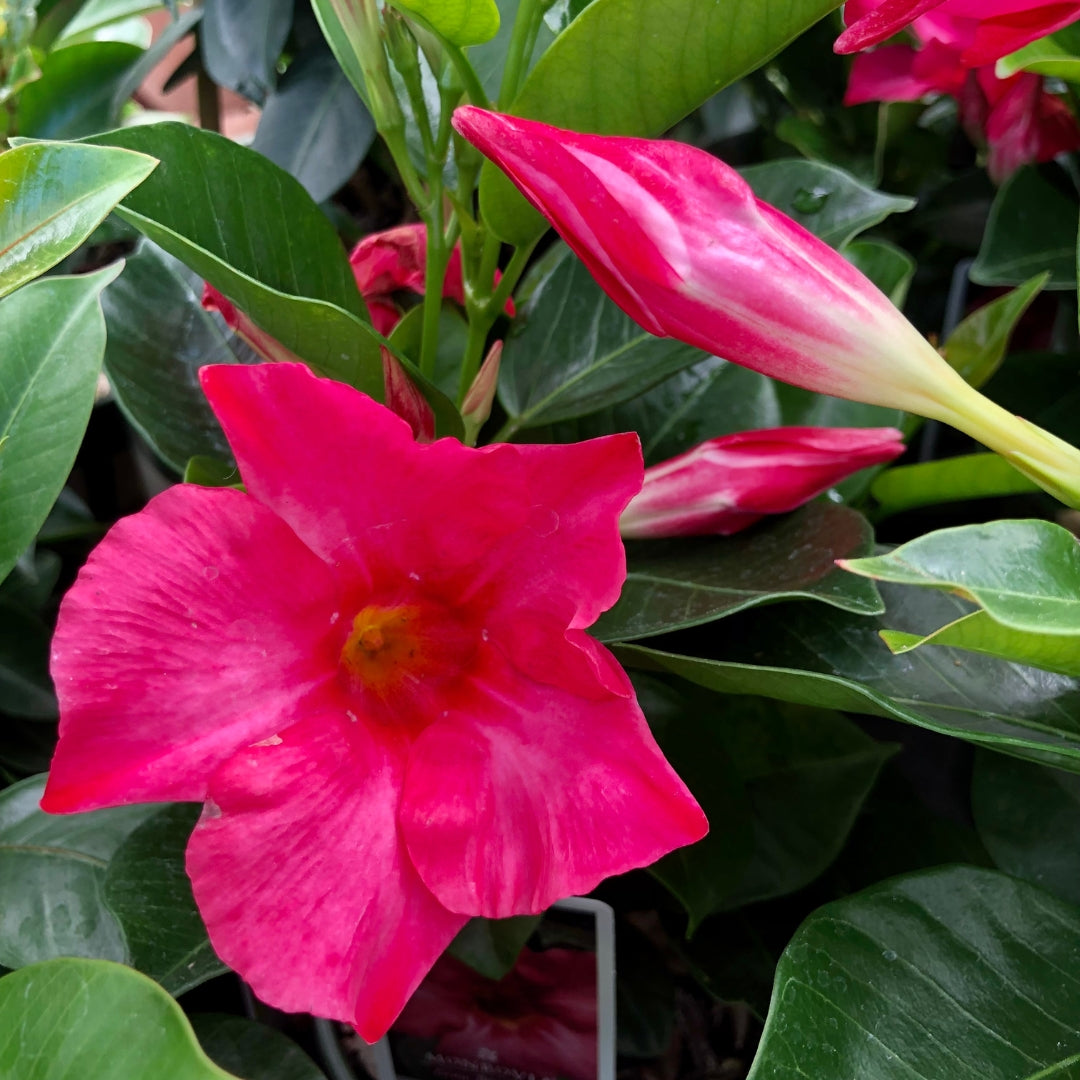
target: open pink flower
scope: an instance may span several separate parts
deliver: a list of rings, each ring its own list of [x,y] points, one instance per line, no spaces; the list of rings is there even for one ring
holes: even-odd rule
[[[467,916],[534,912],[704,835],[704,816],[652,740],[628,679],[609,653],[583,632],[618,596],[625,571],[617,518],[642,481],[640,450],[634,435],[563,446],[497,446],[474,451],[449,438],[419,446],[402,420],[353,389],[312,375],[302,364],[204,367],[202,383],[235,453],[247,491],[178,485],[114,527],[90,557],[61,607],[51,663],[61,711],[60,738],[42,805],[50,813],[144,801],[205,800],[205,810],[188,846],[187,868],[215,950],[271,1005],[350,1021],[369,1041],[381,1035]]]
[[[643,490],[631,500],[619,524],[625,538],[648,538],[735,533],[759,521],[764,515],[790,512],[858,470],[892,460],[904,451],[902,432],[891,428],[867,429],[792,427],[748,431],[710,439],[685,453],[646,469]]]
[[[394,1031],[434,1041],[434,1053],[478,1064],[484,1061],[500,1068],[500,1075],[510,1075],[512,1069],[576,1080],[596,1080],[598,1054],[597,1019],[596,958],[593,953],[557,948],[538,952],[525,947],[512,971],[499,981],[486,978],[448,954],[440,958],[402,1013]]]
[[[843,11],[847,27],[834,46],[839,53],[857,52],[880,43],[909,26],[923,39],[934,36],[958,46],[958,60],[964,67],[976,67],[991,63],[1033,41],[1080,19],[1080,3],[1057,0],[847,0]]]

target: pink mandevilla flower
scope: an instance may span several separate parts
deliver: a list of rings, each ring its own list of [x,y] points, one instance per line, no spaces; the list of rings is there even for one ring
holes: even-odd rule
[[[713,534],[730,535],[759,521],[763,516],[791,511],[860,469],[892,460],[904,451],[902,432],[892,428],[862,429],[792,427],[749,431],[715,438],[669,460],[646,469],[643,490],[631,500],[619,523],[625,538],[648,538]]]
[[[837,40],[835,48],[840,53],[857,52],[880,43],[909,26],[922,38],[937,37],[956,47],[958,62],[965,67],[976,67],[991,63],[1033,41],[1080,19],[1080,3],[1049,0],[848,0],[843,11],[847,28]]]
[[[584,630],[618,597],[625,570],[617,518],[642,481],[640,449],[632,434],[565,446],[496,446],[474,451],[449,438],[419,446],[402,420],[349,387],[316,377],[300,364],[204,367],[202,384],[236,455],[247,491],[176,485],[115,526],[90,557],[61,607],[51,663],[61,709],[60,738],[42,805],[52,813],[146,801],[206,800],[186,853],[195,896],[217,953],[274,1006],[350,1021],[368,1041],[383,1034],[424,974],[469,916],[533,912],[703,836],[703,813],[657,749],[623,670]]]

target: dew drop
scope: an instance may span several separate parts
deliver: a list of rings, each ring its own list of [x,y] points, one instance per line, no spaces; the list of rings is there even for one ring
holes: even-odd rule
[[[487,641],[490,640],[490,632],[487,628],[483,628],[480,635],[483,641]]]
[[[887,949],[882,952],[882,958],[889,962],[895,961],[898,957],[898,955],[893,949]]]
[[[203,572],[205,578],[212,581],[218,578],[220,572],[218,567],[214,566],[206,566]]]
[[[345,714],[349,721],[353,723],[357,723],[358,719],[355,713],[350,710],[346,710]]]
[[[331,614],[329,622],[330,622],[330,625],[334,625],[338,621],[340,617],[340,613],[336,611]]]
[[[419,573],[413,571],[408,573],[408,578],[413,581],[420,581],[421,577]]]
[[[808,214],[818,213],[823,209],[831,194],[831,190],[818,186],[811,188],[802,188],[797,191],[792,201],[792,208],[799,213]]]

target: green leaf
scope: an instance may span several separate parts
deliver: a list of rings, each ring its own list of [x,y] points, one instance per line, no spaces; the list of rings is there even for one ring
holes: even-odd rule
[[[877,615],[885,610],[876,589],[852,589],[834,562],[846,552],[870,551],[874,538],[868,522],[854,511],[826,502],[815,502],[789,515],[778,517],[735,536],[662,541],[640,541],[627,544],[628,575],[618,603],[597,622],[590,632],[607,642],[630,640],[699,625],[754,606],[786,599],[813,599],[858,614]]]
[[[19,146],[0,155],[0,297],[47,271],[80,246],[116,204],[149,175],[157,163],[151,158],[124,150],[89,146],[36,144]]]
[[[33,282],[2,301],[0,308],[0,505],[5,509],[0,524],[0,581],[6,576],[45,520],[72,467],[90,415],[105,342],[105,326],[99,304],[100,291],[119,274],[123,264],[115,264],[97,272],[77,277],[55,277]]]
[[[660,339],[643,330],[603,293],[581,261],[567,249],[565,254],[535,288],[504,346],[499,387],[500,400],[511,418],[499,437],[505,439],[524,428],[583,415],[635,396],[668,376],[701,360],[707,354],[672,339]]]
[[[1080,547],[1071,532],[1047,521],[1035,520],[1009,520],[945,529],[924,535],[881,556],[845,561],[844,568],[875,579],[950,591],[983,607],[992,619],[1014,629],[1043,634],[1080,635]]]
[[[952,1080],[1014,1080],[1048,1076],[1075,1077],[1080,1041],[1075,1019],[1080,1007],[1080,983],[1070,975],[1080,944],[1080,911],[1027,884],[990,870],[953,867],[897,878],[821,908],[809,917],[786,949],[778,967],[769,1017],[748,1080],[794,1080],[801,1077],[857,1077],[861,1080],[907,1080],[948,1077]]]
[[[872,281],[881,291],[885,293],[896,307],[902,308],[916,270],[915,260],[905,251],[885,241],[873,239],[863,239],[849,242],[840,248],[841,254]]]
[[[217,1065],[249,1080],[325,1080],[324,1074],[298,1045],[279,1031],[265,1024],[237,1016],[213,1014],[198,1014],[189,1018],[202,1049]]]
[[[979,308],[960,323],[946,341],[943,348],[945,360],[971,385],[979,389],[996,373],[1004,359],[1010,338],[1016,326],[1036,296],[1048,281],[1049,273],[1036,276],[1009,293]]]
[[[1033,42],[997,61],[995,69],[998,78],[1005,79],[1019,71],[1026,71],[1046,77],[1057,78],[1071,82],[1080,82],[1080,58],[1064,47],[1052,35]]]
[[[892,630],[882,630],[879,635],[895,655],[903,654],[925,645],[946,646],[977,652],[1067,675],[1080,677],[1080,644],[1071,636],[1017,630],[997,623],[984,611],[975,611],[926,635],[911,634]]]
[[[103,888],[107,863],[121,843],[154,809],[143,806],[100,810],[74,815],[49,815],[37,808],[46,780],[42,775],[22,781],[0,792],[0,965],[16,968],[62,955],[86,956],[125,961],[128,955],[121,929],[104,903]]]
[[[373,120],[331,52],[323,44],[303,52],[293,60],[275,92],[270,94],[263,109],[252,147],[297,178],[316,202],[325,201],[347,182],[367,153],[374,139],[375,129]]]
[[[205,455],[231,460],[231,451],[198,382],[198,369],[205,364],[251,362],[257,356],[225,327],[222,317],[201,307],[202,279],[151,241],[143,239],[118,279],[103,292],[102,303],[108,333],[105,352],[105,367],[116,399],[123,412],[158,455],[179,474],[192,456]]]
[[[221,487],[230,486],[242,488],[240,475],[235,463],[223,461],[207,455],[198,455],[191,458],[185,465],[182,479],[184,483],[190,483],[208,487]]]
[[[821,605],[794,604],[751,610],[723,621],[710,630],[710,647],[725,659],[714,660],[646,649],[635,645],[616,646],[615,651],[625,665],[646,670],[667,671],[721,693],[758,695],[791,703],[888,717],[1080,773],[1080,680],[978,654],[945,648],[929,650],[915,657],[893,656],[877,635],[883,623],[922,635],[970,611],[967,603],[937,591],[880,586],[888,615],[878,618],[854,615]]]
[[[21,609],[6,599],[0,602],[0,713],[37,720],[54,720],[57,716],[57,705],[48,669],[50,633],[48,627],[36,615]],[[5,585],[13,581],[10,576]]]
[[[104,900],[121,926],[129,949],[129,962],[176,996],[228,970],[212,950],[203,921],[196,907],[184,864],[184,849],[200,812],[197,806],[177,804],[160,809],[131,832],[113,854],[104,877]]]
[[[525,915],[494,920],[480,917],[470,919],[447,948],[450,953],[485,977],[491,979],[501,979],[513,968],[522,948],[540,921],[541,916]]]
[[[442,37],[458,46],[478,45],[491,39],[498,33],[500,22],[500,11],[494,0],[391,0],[393,6],[407,14],[414,14],[425,20]]]
[[[839,6],[838,0],[700,0],[593,0],[538,60],[514,103],[499,102],[504,111],[576,131],[645,136],[658,136],[721,89],[759,67],[812,24]],[[482,171],[480,197],[484,220],[503,240],[519,244],[533,241],[547,225],[502,174],[488,163]]]
[[[1075,198],[1068,196],[1051,183],[1035,167],[1024,167],[1012,175],[1000,189],[993,203],[981,247],[969,275],[974,282],[985,285],[1020,285],[1035,275],[1049,272],[1050,277],[1045,287],[1051,289],[1076,289],[1076,225],[1080,214]]]
[[[860,233],[884,220],[890,214],[910,210],[917,204],[915,199],[877,191],[843,170],[831,165],[799,159],[782,159],[752,166],[739,170],[758,198],[774,206],[830,245],[839,249]]]
[[[207,71],[216,83],[236,92],[261,105],[276,83],[276,68],[290,31],[293,13],[293,0],[204,0],[204,14],[199,35],[202,59]]]
[[[864,735],[852,722],[833,712],[796,708],[748,698],[734,699],[698,692],[681,692],[653,679],[635,679],[639,699],[665,755],[701,804],[713,826],[705,839],[662,858],[651,871],[679,897],[690,917],[690,935],[705,916],[796,891],[818,877],[839,853],[882,764],[896,749]]]
[[[63,958],[28,967],[0,978],[0,1074],[23,1080],[193,1080],[237,1080],[212,1063],[199,1046],[184,1012],[160,987],[136,971],[107,961]]]
[[[1080,776],[994,753],[980,751],[976,754],[972,782],[972,809],[977,830],[983,843],[1000,869],[1047,890],[1062,899],[1080,906],[1080,852],[1075,841],[1080,828]]]
[[[342,380],[381,400],[383,383],[378,335],[371,328],[345,252],[333,228],[297,180],[258,153],[215,134],[175,123],[161,123],[111,132],[93,141],[156,153],[164,162],[151,179],[116,208],[119,214],[227,296],[271,336],[322,373]]]
[[[142,55],[142,49],[128,43],[96,41],[72,45],[51,53],[41,62],[42,77],[23,88],[18,99],[17,127],[21,136],[43,139],[74,139],[105,130],[111,123],[113,96],[129,71]]]
[[[878,518],[918,507],[956,501],[1041,491],[1037,485],[1015,469],[1007,460],[993,453],[977,453],[888,469],[877,476],[870,487],[871,494],[880,504]]]
[[[57,39],[58,47],[65,47],[78,41],[95,40],[95,35],[116,23],[128,21],[133,17],[161,9],[163,5],[155,0],[86,0],[68,23],[64,27]]]

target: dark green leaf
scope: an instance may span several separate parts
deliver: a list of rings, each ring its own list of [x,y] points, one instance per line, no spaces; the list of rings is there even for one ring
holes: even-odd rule
[[[13,969],[65,954],[126,961],[128,955],[121,930],[103,901],[103,888],[107,863],[121,843],[154,810],[145,806],[116,808],[71,815],[46,815],[38,806],[46,778],[34,776],[0,792],[0,964]]]
[[[784,159],[742,168],[741,173],[759,199],[771,204],[830,245],[840,248],[860,233],[884,220],[890,214],[909,210],[916,205],[916,200],[874,190],[843,170],[827,164],[799,159]]]
[[[290,30],[293,12],[293,0],[204,0],[204,14],[199,37],[203,61],[210,76],[220,85],[237,92],[261,105],[276,83],[276,67]]]
[[[378,337],[365,320],[366,311],[342,245],[330,223],[297,181],[260,154],[212,133],[170,122],[114,131],[93,141],[157,153],[164,163],[152,178],[116,209],[119,214],[225,294],[271,336],[322,373],[346,381],[381,401],[383,381]]]
[[[55,277],[33,282],[2,301],[0,313],[0,504],[5,509],[0,524],[0,581],[6,576],[45,520],[71,469],[90,415],[105,342],[105,326],[99,304],[99,293],[123,269],[120,263],[81,277]]]
[[[191,1017],[192,1026],[203,1050],[217,1065],[247,1080],[325,1080],[324,1075],[303,1050],[283,1034],[264,1024],[236,1016],[209,1014],[199,1014]]]
[[[854,589],[833,563],[846,552],[870,551],[874,538],[867,521],[854,511],[826,502],[816,502],[790,515],[781,516],[736,536],[664,541],[640,541],[627,544],[628,576],[618,603],[597,622],[591,632],[604,641],[631,640],[700,624],[761,604],[796,598],[815,599],[858,614],[878,614],[885,611],[876,590]]]
[[[217,1080],[237,1080],[213,1064],[202,1051],[182,1010],[160,987],[136,971],[107,961],[64,958],[28,967],[0,978],[0,1076],[29,1080]]]
[[[178,804],[161,809],[132,832],[114,852],[104,876],[104,900],[121,926],[128,946],[130,963],[176,996],[229,969],[214,954],[192,895],[191,885],[184,868],[184,851],[200,809],[188,804]]]
[[[1076,226],[1079,214],[1076,200],[1064,194],[1033,167],[1026,167],[1019,170],[1005,182],[995,198],[977,259],[970,272],[973,281],[986,285],[1019,285],[1038,274],[1051,273],[1046,287],[1050,289],[1074,289],[1076,285]]]
[[[1080,776],[1003,755],[981,751],[976,756],[972,784],[972,808],[979,835],[997,866],[1008,873],[1037,885],[1071,903],[1080,905],[1080,849],[1075,841],[1080,831]]]
[[[365,156],[375,136],[374,122],[333,55],[323,44],[297,56],[265,104],[252,146],[298,179],[315,201],[321,202],[335,193],[352,175]]]
[[[225,327],[222,316],[205,311],[201,305],[202,279],[158,246],[144,238],[119,278],[103,293],[102,304],[108,332],[105,355],[106,370],[117,402],[148,443],[178,473],[182,473],[189,458],[202,454],[230,460],[229,446],[204,396],[198,380],[198,369],[205,364],[250,362],[258,357]]]
[[[122,150],[102,147],[34,144],[16,147],[0,156],[0,297],[53,267],[85,241],[116,203],[150,174],[156,163],[152,158]]]
[[[888,242],[874,239],[862,239],[847,243],[840,249],[842,254],[877,286],[899,309],[904,306],[909,287],[916,271],[916,262],[908,253]]]
[[[503,978],[514,966],[521,950],[540,920],[541,916],[519,916],[495,920],[478,917],[470,919],[449,946],[450,953],[487,978],[497,980]]]
[[[840,5],[836,0],[698,0],[593,0],[537,62],[514,103],[500,102],[505,111],[578,131],[647,136],[660,135],[722,88],[762,65],[812,24]],[[547,225],[501,173],[488,163],[481,174],[481,206],[485,221],[501,238],[514,243],[529,242],[543,232]]]
[[[0,605],[0,713],[38,720],[51,720],[57,718],[57,705],[48,670],[50,632],[45,624],[36,616],[16,606],[6,599]]]
[[[1080,982],[1071,975],[1080,945],[1080,911],[1033,887],[993,871],[956,866],[898,878],[821,908],[804,923],[780,961],[768,1020],[749,1080],[858,1076],[859,1080],[1014,1080],[1076,1076],[1080,1036],[1074,1019],[1080,1010]]]
[[[24,552],[8,577],[0,586],[0,602],[15,606],[25,611],[37,612],[45,605],[57,583],[63,562],[56,553],[48,550],[37,550],[32,546]]]

